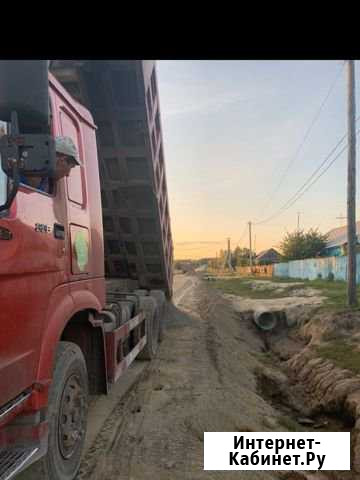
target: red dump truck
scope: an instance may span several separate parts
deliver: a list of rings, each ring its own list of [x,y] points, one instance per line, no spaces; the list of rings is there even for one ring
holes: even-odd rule
[[[90,394],[106,394],[137,356],[147,360],[154,357],[161,337],[166,306],[172,295],[172,244],[155,66],[152,61],[0,61],[0,156],[0,428],[0,480],[9,480],[38,460],[45,479],[69,480],[75,477],[79,467],[86,432],[88,399]],[[56,181],[54,177],[56,160],[55,137],[70,138],[76,148],[79,163],[68,176]],[[24,178],[48,178],[49,190],[42,191],[24,182]]]

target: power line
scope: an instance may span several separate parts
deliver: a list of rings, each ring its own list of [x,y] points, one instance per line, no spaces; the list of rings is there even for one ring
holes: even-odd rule
[[[337,143],[335,146],[325,158],[323,161],[315,170],[311,175],[297,191],[290,197],[286,203],[282,205],[278,211],[278,212],[263,220],[255,223],[256,225],[260,224],[265,223],[276,216],[277,216],[277,213],[282,211],[286,209],[287,205],[292,202],[294,198],[296,198],[299,193],[303,190],[312,179],[326,163],[333,154],[345,139],[347,135],[344,135]]]
[[[247,230],[247,225],[246,223],[242,234],[239,241],[237,243],[238,247],[239,245],[242,241],[246,234]]]
[[[193,247],[176,247],[177,249],[182,250],[196,250],[207,249],[211,249],[211,245],[201,245],[203,246]]]
[[[332,165],[339,156],[346,150],[347,146],[346,144],[343,149],[339,152],[325,169],[317,176],[313,182],[309,184],[305,190],[301,191],[301,189],[297,191],[297,195],[295,198],[294,196],[285,203],[276,213],[264,220],[255,224],[256,225],[257,225],[268,222],[282,213],[287,210],[296,203],[296,201],[300,199],[323,174],[327,172],[327,171]]]
[[[284,172],[281,177],[279,182],[272,193],[268,197],[266,204],[268,207],[272,202],[273,198],[280,188],[290,169],[294,163],[301,151],[315,124],[320,116],[321,113],[335,86],[339,77],[343,70],[345,63],[344,61],[336,75],[334,80],[331,85],[327,93],[309,126],[305,133],[305,134],[296,151],[294,157],[291,158]]]
[[[338,142],[334,148],[331,151],[325,158],[325,159],[313,173],[306,181],[297,191],[276,213],[265,219],[259,222],[257,222],[253,225],[258,225],[264,223],[266,223],[279,215],[286,210],[288,210],[295,203],[326,173],[333,164],[346,149],[347,147],[347,143],[340,151],[319,175],[309,184],[309,183],[324,165],[334,152],[339,147],[346,137],[345,134]],[[360,128],[356,133],[357,136],[360,131]],[[357,120],[360,118],[358,116]]]
[[[296,199],[286,208],[288,209],[307,192],[329,169],[347,148],[346,144],[341,151],[334,158],[328,165],[314,180],[304,191],[300,193]],[[359,129],[357,133],[359,133],[360,131]]]
[[[191,241],[177,242],[173,243],[178,246],[198,245],[212,245],[221,244],[224,242],[222,241],[211,241],[206,240],[202,241],[201,240],[199,241]]]

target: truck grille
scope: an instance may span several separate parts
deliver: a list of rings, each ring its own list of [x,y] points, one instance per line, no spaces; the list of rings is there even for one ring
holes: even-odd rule
[[[15,448],[13,449],[0,450],[0,480],[9,480],[22,470],[22,469],[30,460],[37,452],[40,448],[29,448],[27,449]]]

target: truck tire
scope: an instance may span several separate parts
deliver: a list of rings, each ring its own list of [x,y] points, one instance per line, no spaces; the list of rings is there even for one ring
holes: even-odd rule
[[[138,356],[138,359],[143,360],[152,360],[156,355],[158,347],[159,332],[160,324],[160,318],[159,311],[156,300],[150,296],[140,296],[140,307],[144,312],[146,317],[145,322],[145,326],[147,338],[147,341],[145,346]]]
[[[49,442],[47,455],[42,459],[43,469],[47,479],[52,480],[73,480],[79,468],[86,433],[88,402],[88,378],[86,364],[82,351],[76,344],[69,342],[60,342],[57,350],[52,383],[50,390],[47,417],[49,424]]]
[[[144,289],[135,289],[133,293],[139,296],[148,296],[148,290]]]
[[[162,342],[163,338],[164,338],[165,320],[167,312],[167,303],[165,293],[161,290],[151,290],[149,295],[156,299],[157,304],[159,309],[160,318],[159,335],[159,342]]]

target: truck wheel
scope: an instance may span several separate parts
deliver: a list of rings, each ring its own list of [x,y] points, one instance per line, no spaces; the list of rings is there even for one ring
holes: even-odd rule
[[[157,352],[159,335],[160,321],[159,309],[158,309],[156,300],[150,296],[141,296],[140,299],[140,307],[144,312],[146,316],[145,323],[146,333],[147,337],[147,341],[145,346],[143,350],[138,354],[138,359],[145,360],[152,360],[155,356]]]
[[[77,473],[80,463],[86,433],[88,402],[88,378],[85,360],[81,350],[77,345],[69,342],[60,342],[56,356],[52,385],[50,390],[48,411],[47,416],[49,424],[49,439],[48,452],[42,461],[44,470],[49,480],[73,480]]]
[[[164,325],[167,312],[167,303],[165,293],[161,290],[151,290],[149,295],[156,299],[157,304],[159,309],[160,318],[159,335],[159,342],[163,342],[162,341],[164,337],[164,333],[165,325]]]
[[[148,290],[144,289],[135,289],[133,293],[139,296],[147,296],[148,294]]]

